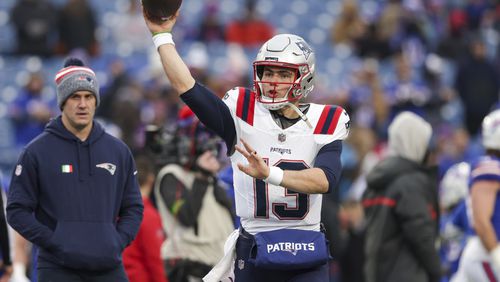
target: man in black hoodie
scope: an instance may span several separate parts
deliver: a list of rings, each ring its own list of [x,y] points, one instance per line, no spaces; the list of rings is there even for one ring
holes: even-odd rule
[[[38,281],[43,282],[54,281],[128,281],[121,260],[122,251],[134,238],[139,228],[142,218],[143,205],[136,177],[136,170],[133,158],[127,146],[119,140],[106,133],[94,119],[95,110],[99,103],[99,88],[94,72],[77,59],[69,59],[55,77],[58,104],[63,114],[52,120],[41,134],[28,144],[21,155],[12,176],[7,205],[7,216],[9,224],[24,237],[40,248],[38,259]]]
[[[432,128],[428,123],[418,116],[409,112],[403,112],[394,119],[389,128],[389,157],[374,167],[367,177],[367,189],[363,197],[363,203],[366,219],[365,263],[364,267],[365,281],[370,282],[434,282],[440,280],[440,261],[435,245],[438,233],[438,228],[437,171],[426,165],[429,154],[429,143],[432,133]]]

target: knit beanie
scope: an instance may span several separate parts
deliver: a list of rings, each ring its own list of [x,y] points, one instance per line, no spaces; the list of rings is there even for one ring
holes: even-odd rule
[[[57,100],[58,106],[62,111],[62,107],[66,100],[75,92],[84,90],[92,92],[96,99],[96,107],[99,105],[100,101],[98,81],[94,72],[89,68],[85,66],[82,61],[76,58],[70,58],[65,61],[64,67],[56,74],[55,79],[57,90]]]

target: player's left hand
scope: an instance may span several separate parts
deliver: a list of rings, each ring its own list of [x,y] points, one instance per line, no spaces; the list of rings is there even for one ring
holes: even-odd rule
[[[235,144],[235,149],[245,157],[248,161],[248,165],[244,165],[240,163],[236,164],[241,171],[250,176],[257,179],[266,179],[269,175],[269,167],[253,148],[246,142],[242,139],[240,139],[241,143],[243,144],[244,148],[243,148]]]

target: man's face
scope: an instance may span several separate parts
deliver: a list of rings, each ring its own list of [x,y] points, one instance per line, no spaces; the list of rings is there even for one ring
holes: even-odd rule
[[[81,130],[87,127],[92,125],[93,120],[96,108],[96,97],[92,92],[88,91],[77,91],[70,96],[65,102],[63,106],[62,112],[63,116],[68,122],[70,126],[77,130]]]
[[[262,78],[261,77],[263,95],[275,99],[280,99],[286,97],[288,93],[292,86],[292,84],[296,79],[296,71],[293,69],[277,67],[266,66],[264,68]]]

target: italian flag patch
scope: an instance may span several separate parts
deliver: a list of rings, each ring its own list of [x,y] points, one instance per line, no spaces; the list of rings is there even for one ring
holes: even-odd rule
[[[62,173],[72,173],[73,171],[73,166],[71,165],[65,164],[67,165],[62,165],[61,167]]]

